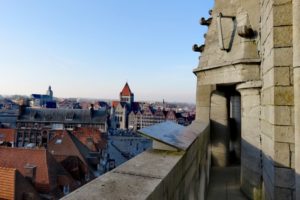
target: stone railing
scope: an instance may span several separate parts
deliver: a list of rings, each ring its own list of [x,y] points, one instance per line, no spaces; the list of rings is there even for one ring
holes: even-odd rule
[[[205,199],[205,193],[209,178],[210,161],[209,140],[209,124],[200,122],[195,122],[187,128],[198,135],[189,148],[185,151],[171,151],[150,149],[146,151],[130,160],[113,170],[92,181],[63,198],[65,200],[69,200],[100,199],[104,200],[119,199],[125,200],[144,199],[168,199],[172,200],[177,199]]]

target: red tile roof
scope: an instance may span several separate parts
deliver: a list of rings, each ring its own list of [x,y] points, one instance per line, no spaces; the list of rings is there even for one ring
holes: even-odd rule
[[[81,127],[82,128],[77,128],[72,132],[75,137],[88,148],[91,150],[89,151],[99,152],[99,150],[104,149],[106,146],[107,142],[104,138],[100,137],[102,136],[101,130],[100,132],[99,129],[95,128]]]
[[[29,165],[36,166],[36,173],[34,183],[34,185],[37,191],[43,193],[50,193],[58,189],[57,180],[58,175],[64,175],[68,176],[69,183],[71,188],[75,188],[76,184],[74,181],[58,162],[57,163],[51,154],[45,149],[35,149],[13,148],[4,148],[0,147],[0,167],[11,168],[15,168],[24,176],[26,176],[26,171],[24,167],[25,165]]]
[[[90,150],[73,134],[67,131],[60,135],[56,135],[48,144],[48,149],[58,162],[62,164],[67,171],[69,171],[73,178],[82,182],[84,175],[89,174],[90,180],[95,178],[94,173],[93,175],[94,168],[93,164],[89,162]]]
[[[78,148],[72,139],[70,134],[66,131],[64,131],[61,135],[57,135],[49,142],[48,147],[49,152],[57,159],[58,158],[60,158],[59,162],[63,161],[65,159],[70,156],[74,156],[79,158],[87,167],[88,165],[84,156]]]
[[[27,194],[28,195],[33,199],[40,200],[40,196],[39,195],[30,182],[21,174],[14,168],[4,168],[0,167],[0,199],[14,200],[15,199],[25,199]]]
[[[15,199],[15,185],[16,173],[16,169],[10,168],[1,168],[0,166],[0,199],[11,199],[11,200]]]
[[[132,93],[129,86],[127,82],[126,83],[123,89],[120,94],[122,95],[120,96],[131,96],[132,94]]]
[[[0,128],[0,141],[5,142],[13,142],[15,141],[16,131],[15,129],[5,128]]]
[[[118,101],[112,101],[112,107],[115,108],[117,107],[120,102]]]

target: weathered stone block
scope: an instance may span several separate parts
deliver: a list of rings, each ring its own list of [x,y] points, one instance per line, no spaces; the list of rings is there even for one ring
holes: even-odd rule
[[[268,87],[270,88],[263,88],[261,95],[261,99],[262,105],[273,105],[274,99],[274,91],[272,87]]]
[[[278,5],[283,4],[290,3],[293,1],[291,0],[272,0],[274,1],[274,5]]]
[[[273,19],[274,17],[273,25],[275,26],[292,25],[292,5],[290,0],[289,1],[285,0],[284,2],[284,0],[278,1],[280,0],[275,0],[274,2],[274,4],[278,4],[273,7]],[[277,1],[282,2],[280,3],[275,3]],[[292,34],[292,32],[289,33]],[[282,3],[283,2],[285,3]]]
[[[251,187],[256,186],[256,187],[260,186],[261,182],[261,175],[262,177],[261,168],[257,171],[254,171],[246,166],[245,167],[241,167],[241,179],[242,183],[246,179],[248,183],[249,183],[253,186]]]
[[[287,143],[280,143],[276,142],[274,148],[275,148],[274,161],[276,166],[283,167],[290,167],[290,151],[289,144]]]
[[[276,142],[282,142],[293,143],[294,141],[295,134],[294,133],[294,127],[292,126],[274,126],[274,134],[275,138],[274,136]]]
[[[274,51],[274,66],[291,66],[293,61],[293,49],[291,47],[287,47],[285,48],[276,48],[272,51]]]
[[[291,110],[289,106],[262,106],[262,116],[261,114],[262,119],[272,124],[277,125],[291,125]]]
[[[276,187],[275,190],[275,195],[274,193],[275,199],[276,200],[293,200],[292,190],[282,188]]]
[[[273,159],[274,151],[274,141],[270,138],[267,136],[263,134],[262,135],[262,147],[263,155],[267,158]]]
[[[261,121],[261,129],[262,133],[273,140],[274,138],[275,131],[274,130],[274,125],[269,122],[265,120],[261,120],[260,123]]]
[[[291,152],[291,168],[294,169],[295,169],[295,152]]]
[[[292,26],[282,26],[278,27],[274,27],[273,32],[274,30],[273,40],[274,38],[274,47],[291,47],[292,45]],[[284,18],[283,16],[279,16],[277,17]]]
[[[263,86],[264,88],[268,88],[274,86],[289,86],[290,84],[290,67],[274,67],[276,68],[272,68],[263,75]]]
[[[272,48],[271,50],[268,51],[270,51],[269,54],[266,54],[266,52],[263,53],[265,53],[264,56],[261,66],[261,67],[263,74],[264,74],[274,67],[274,52]]]
[[[226,65],[207,70],[203,70],[196,72],[199,80],[200,85],[218,84],[225,83],[230,83],[243,82],[251,80],[259,80],[260,78],[260,73],[259,66],[252,63],[251,65],[241,64],[234,65],[229,63],[230,64]]]
[[[286,86],[290,85],[290,67],[277,67],[275,68],[274,69],[274,85],[277,86]]]
[[[283,87],[279,86],[274,88],[274,105],[294,105],[294,88],[292,87]]]
[[[293,169],[283,168],[275,168],[275,186],[279,187],[284,188],[294,189],[295,187],[295,171]]]
[[[263,90],[262,95],[262,101],[263,105],[279,105],[277,106],[293,105],[294,103],[294,98],[293,93],[294,95],[293,87],[287,86],[277,86],[275,87],[270,87]]]
[[[271,108],[271,113],[274,114],[274,124],[279,125],[291,125],[291,111],[289,106],[273,106],[275,107]]]

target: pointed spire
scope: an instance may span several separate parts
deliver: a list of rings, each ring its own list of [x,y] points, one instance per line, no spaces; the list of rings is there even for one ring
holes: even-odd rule
[[[132,94],[132,93],[129,86],[127,82],[126,83],[122,90],[120,94],[122,95],[120,96],[131,96]]]

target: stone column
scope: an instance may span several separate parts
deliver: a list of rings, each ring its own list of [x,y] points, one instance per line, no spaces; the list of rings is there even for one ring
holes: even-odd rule
[[[261,199],[261,178],[262,174],[261,155],[261,141],[260,118],[260,113],[261,109],[260,102],[260,95],[261,81],[252,81],[237,85],[237,89],[241,95],[241,160],[241,188],[247,196],[251,199]]]
[[[300,22],[300,0],[293,0],[293,60],[294,88],[294,111],[295,133],[295,172],[296,179],[295,177],[296,185],[296,199],[300,199]]]
[[[216,91],[212,94],[211,99],[210,118],[211,128],[211,132],[210,136],[211,140],[211,152],[212,164],[213,166],[217,166],[224,167],[228,165],[229,161],[229,144],[230,140],[229,125],[228,113],[227,100],[223,92]]]

